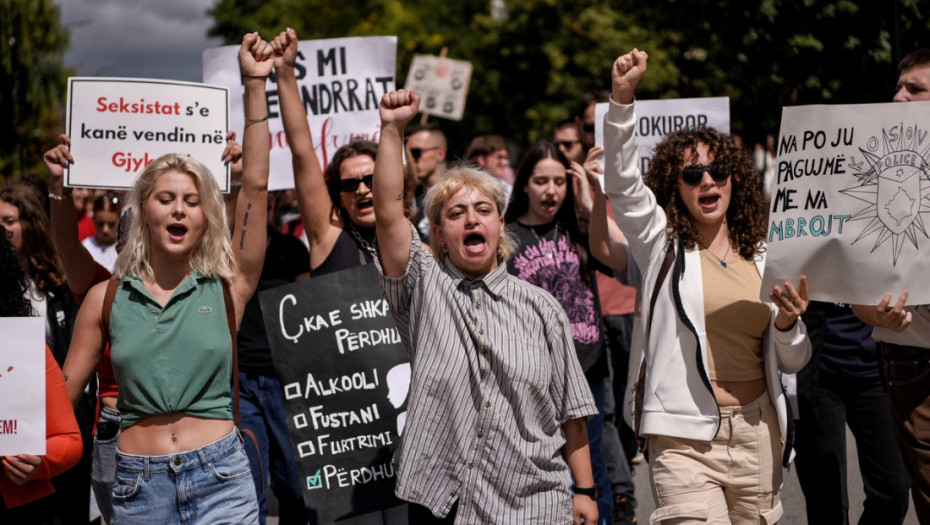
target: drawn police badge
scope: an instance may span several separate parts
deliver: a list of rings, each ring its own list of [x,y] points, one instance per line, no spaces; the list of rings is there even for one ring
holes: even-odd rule
[[[928,130],[922,130],[917,124],[906,126],[901,124],[882,129],[881,138],[874,136],[869,138],[864,148],[858,148],[864,158],[860,163],[851,155],[849,164],[858,180],[854,186],[839,191],[844,194],[862,201],[867,205],[850,217],[849,221],[868,220],[852,244],[871,236],[875,237],[871,252],[875,252],[882,245],[891,240],[893,263],[897,263],[907,238],[915,249],[919,249],[919,240],[929,238],[923,215],[930,214],[930,203],[926,202],[930,193],[930,165],[927,160],[930,143],[924,145]]]

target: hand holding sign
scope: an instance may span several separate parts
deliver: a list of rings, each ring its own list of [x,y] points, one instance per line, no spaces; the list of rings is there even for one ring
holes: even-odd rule
[[[70,152],[70,137],[66,134],[61,134],[59,145],[45,152],[43,159],[50,174],[49,187],[50,193],[56,195],[62,195],[63,191],[64,170],[74,163],[73,157]]]
[[[7,478],[16,485],[21,485],[29,481],[36,473],[41,462],[41,457],[27,454],[19,454],[15,456],[5,456],[1,463]]]
[[[387,93],[382,97],[379,112],[383,128],[391,125],[398,127],[403,127],[411,120],[415,117],[419,110],[420,97],[417,93],[401,89]]]
[[[635,87],[641,79],[645,73],[648,54],[635,48],[630,52],[617,58],[612,69],[612,80],[613,92],[611,96],[616,103],[623,104],[633,104]]]
[[[852,309],[857,316],[865,322],[875,327],[884,328],[900,333],[912,323],[912,312],[904,309],[908,298],[908,293],[905,289],[900,295],[894,307],[889,307],[893,296],[890,292],[885,294],[881,300],[877,305],[852,305]]]
[[[786,331],[793,327],[798,317],[804,313],[809,303],[807,277],[802,275],[800,279],[799,287],[796,290],[791,283],[786,281],[783,287],[776,285],[770,293],[771,300],[778,308],[775,320],[775,325],[778,330]]]

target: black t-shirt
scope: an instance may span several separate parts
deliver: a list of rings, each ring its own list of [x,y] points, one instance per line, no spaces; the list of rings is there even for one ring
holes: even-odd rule
[[[602,322],[593,264],[593,258],[589,257],[587,271],[589,275],[587,282],[583,279],[579,257],[564,230],[553,223],[531,227],[517,222],[506,224],[506,229],[515,237],[519,245],[517,251],[508,261],[508,272],[549,292],[562,306],[569,318],[576,351],[581,366],[590,381],[607,376],[605,345],[602,329]]]
[[[309,271],[309,252],[298,238],[280,233],[269,226],[268,231],[269,243],[266,252],[261,276],[255,292],[246,305],[237,338],[239,365],[239,371],[251,374],[274,376],[275,374],[259,301],[259,292],[268,289],[294,282],[299,275]]]

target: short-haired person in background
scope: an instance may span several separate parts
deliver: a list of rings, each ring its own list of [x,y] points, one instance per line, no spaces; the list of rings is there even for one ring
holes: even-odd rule
[[[95,197],[93,205],[93,219],[96,231],[95,235],[83,240],[82,244],[86,247],[95,261],[110,272],[114,271],[117,254],[116,246],[118,225],[122,210],[119,197],[112,192]]]
[[[0,524],[34,524],[39,525],[60,523],[55,515],[59,510],[47,496],[56,492],[50,479],[77,464],[82,455],[82,441],[81,434],[70,403],[63,376],[47,346],[44,353],[45,369],[45,414],[46,454],[42,456],[23,454],[0,456]],[[26,296],[28,285],[16,251],[10,241],[10,232],[0,225],[0,317],[28,317],[32,315],[32,304]],[[5,376],[10,373],[4,369]]]
[[[424,216],[423,201],[427,190],[439,180],[444,169],[445,160],[447,155],[447,138],[436,123],[427,123],[413,126],[409,129],[406,141],[406,151],[408,155],[408,170],[412,170],[415,175],[417,182],[414,199],[416,210],[413,220],[422,238],[428,241],[430,233],[429,219]]]
[[[657,147],[645,182],[640,171],[635,134],[634,89],[646,71],[647,53],[635,49],[613,62],[611,104],[605,119],[605,185],[618,225],[627,239],[636,264],[644,272],[642,322],[636,325],[645,344],[634,348],[629,375],[635,382],[643,371],[636,402],[639,434],[646,438],[651,482],[656,508],[650,520],[680,523],[775,523],[783,514],[780,498],[782,470],[792,459],[792,420],[780,373],[797,373],[809,359],[812,350],[800,317],[807,305],[807,279],[801,276],[799,289],[788,283],[774,287],[768,295],[772,303],[760,302],[766,228],[764,203],[749,158],[726,136],[706,127],[671,132]]]
[[[908,296],[907,291],[902,291],[893,307],[892,294],[888,293],[875,305],[853,305],[853,310],[858,317],[874,327],[873,334],[882,354],[884,379],[888,387],[892,420],[900,452],[911,483],[911,494],[918,520],[922,523],[930,523],[930,372],[930,305],[905,306]],[[898,66],[900,72],[893,101],[897,102],[930,101],[930,49],[919,49],[905,56]]]
[[[482,135],[474,138],[466,149],[464,156],[465,161],[476,164],[499,180],[504,187],[506,197],[508,201],[514,184],[514,172],[511,166],[507,139],[498,135]]]
[[[419,95],[399,89],[382,96],[380,110],[382,126],[374,185],[381,284],[410,358],[412,371],[405,431],[395,454],[398,498],[410,501],[410,523],[555,524],[596,523],[597,510],[585,418],[596,413],[589,389],[576,359],[569,322],[561,306],[547,293],[507,273],[505,261],[515,247],[505,231],[502,213],[505,204],[502,186],[486,172],[470,167],[452,168],[427,194],[426,207],[433,231],[434,256],[421,246],[415,229],[404,216],[403,128],[418,113]],[[572,497],[572,479],[577,489]]]

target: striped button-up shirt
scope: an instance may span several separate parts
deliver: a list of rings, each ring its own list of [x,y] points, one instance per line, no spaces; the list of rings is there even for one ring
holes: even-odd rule
[[[436,515],[445,516],[458,499],[457,524],[555,524],[572,522],[571,474],[561,452],[565,439],[561,425],[568,420],[597,414],[592,397],[575,354],[569,322],[561,306],[545,291],[508,274],[505,264],[475,281],[447,262],[443,264],[423,249],[415,232],[406,273],[397,279],[382,276],[382,286],[402,338],[409,351],[412,367],[407,424],[394,458],[398,474],[396,492],[399,498],[426,506]]]

